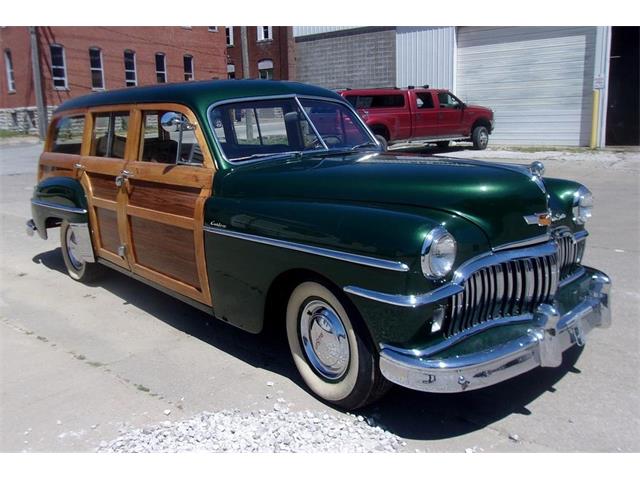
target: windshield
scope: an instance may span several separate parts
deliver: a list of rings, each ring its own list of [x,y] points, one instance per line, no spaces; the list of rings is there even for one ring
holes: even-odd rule
[[[296,98],[282,98],[276,99],[254,100],[221,105],[211,110],[210,116],[212,128],[222,148],[227,159],[233,162],[318,151],[335,151],[354,150],[362,148],[378,148],[378,146],[352,110],[337,102],[301,98],[299,104]]]

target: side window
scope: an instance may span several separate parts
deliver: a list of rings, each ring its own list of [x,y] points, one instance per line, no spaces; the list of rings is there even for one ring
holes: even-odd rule
[[[185,116],[177,112],[170,112],[165,110],[143,111],[143,130],[141,150],[139,161],[156,163],[188,165],[202,165],[204,160],[202,151],[197,141],[194,128],[190,127]],[[173,131],[169,132],[162,125],[162,117],[167,113],[174,113],[184,126]]]
[[[434,108],[433,98],[431,93],[418,93],[417,95],[416,93],[416,98],[417,108],[420,109]]]
[[[403,95],[372,95],[370,96],[358,96],[354,107],[358,109],[379,108],[403,108],[405,103]]]
[[[77,155],[81,154],[82,141],[85,122],[85,117],[83,116],[60,117],[56,122],[53,134],[51,151],[57,153],[61,153]]]
[[[99,113],[94,115],[92,138],[91,155],[99,157],[104,157],[120,159],[125,159],[125,151],[129,121],[129,112],[110,112],[108,113]]]
[[[441,108],[459,108],[459,103],[457,99],[456,99],[450,94],[446,92],[438,92],[438,100]]]

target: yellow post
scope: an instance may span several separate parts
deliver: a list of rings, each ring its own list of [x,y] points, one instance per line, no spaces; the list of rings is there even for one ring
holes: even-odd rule
[[[599,105],[600,89],[594,89],[593,92],[592,120],[590,145],[590,149],[596,149],[597,143],[598,124],[599,114]]]

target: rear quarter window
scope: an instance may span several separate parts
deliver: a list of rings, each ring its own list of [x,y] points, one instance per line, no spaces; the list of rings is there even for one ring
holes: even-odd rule
[[[357,109],[382,108],[402,108],[405,104],[404,96],[399,94],[392,94],[388,95],[368,95],[356,96],[355,102],[351,99],[355,97],[348,98],[349,102]]]
[[[62,117],[56,120],[51,143],[51,152],[77,155],[81,154],[83,136],[85,121],[84,115]]]

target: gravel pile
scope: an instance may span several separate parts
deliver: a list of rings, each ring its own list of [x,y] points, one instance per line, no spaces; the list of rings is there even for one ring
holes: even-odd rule
[[[270,413],[264,410],[242,413],[238,411],[204,412],[184,421],[174,422],[166,421],[154,426],[127,431],[113,441],[100,443],[99,452],[182,452],[191,451],[226,452],[396,452],[404,444],[398,437],[374,425],[372,421],[359,416],[338,417],[326,413],[300,412],[290,412],[284,403],[278,402]]]

